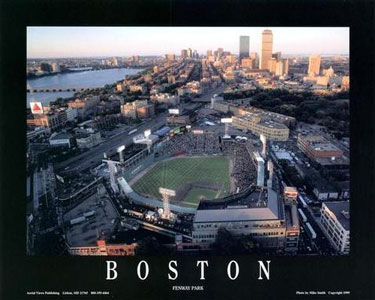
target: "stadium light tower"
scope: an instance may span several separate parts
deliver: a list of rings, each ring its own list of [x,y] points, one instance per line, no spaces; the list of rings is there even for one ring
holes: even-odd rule
[[[264,186],[264,161],[260,154],[258,152],[254,152],[255,159],[257,162],[257,186],[261,186],[260,187]]]
[[[223,137],[224,138],[230,138],[230,136],[228,134],[229,125],[227,124],[232,123],[232,118],[223,118],[220,120],[222,121],[220,122],[225,124],[225,133]]]
[[[150,139],[149,138],[150,134],[151,136],[151,131],[152,130],[148,129],[144,131],[144,135],[146,139],[146,143],[148,151],[149,155],[151,151],[152,140]]]
[[[149,155],[151,151],[152,141],[153,140],[147,140],[146,144],[147,144],[148,153]]]
[[[151,130],[149,129],[147,130],[145,130],[144,133],[145,138],[148,138],[151,134]]]
[[[271,160],[268,160],[267,163],[267,168],[269,172],[269,180],[271,180],[271,182],[273,178],[274,168],[273,164]]]
[[[125,151],[125,145],[123,145],[117,148],[117,152],[119,153],[119,161],[122,162],[124,161],[123,154],[124,149]]]
[[[160,187],[159,188],[159,192],[162,196],[163,204],[164,213],[163,211],[163,218],[168,219],[170,219],[170,212],[169,203],[170,197],[174,197],[176,194],[177,193],[173,190],[168,189]]]
[[[266,148],[267,140],[266,135],[265,137],[262,133],[260,136],[260,140],[261,140],[263,146],[262,149],[262,156],[265,157],[266,157]]]
[[[117,193],[119,192],[118,185],[117,187],[115,175],[117,171],[117,169],[114,162],[110,160],[107,160],[108,167],[110,176],[110,184],[114,192]]]

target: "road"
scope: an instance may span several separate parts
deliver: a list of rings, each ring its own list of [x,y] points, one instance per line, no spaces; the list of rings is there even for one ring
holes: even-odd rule
[[[165,120],[168,113],[164,113],[160,114],[151,120],[137,127],[137,132],[129,136],[128,133],[131,129],[125,131],[117,134],[109,138],[101,144],[86,152],[68,159],[60,163],[55,166],[57,170],[62,170],[80,172],[90,168],[92,168],[100,164],[103,157],[104,151],[109,156],[114,154],[119,146],[123,145],[127,146],[132,144],[132,138],[136,135],[148,129],[152,131],[156,130],[165,124]],[[195,102],[210,102],[213,95],[221,93],[225,89],[225,85],[220,87],[210,90],[205,93],[200,97],[195,99]]]
[[[225,90],[226,86],[224,84],[223,86],[219,86],[219,87],[208,91],[200,96],[200,97],[192,99],[192,102],[211,102],[211,98],[212,98],[214,94],[219,94],[223,92]]]
[[[86,152],[79,155],[73,157],[63,162],[56,165],[56,169],[60,170],[68,168],[67,170],[72,171],[80,172],[89,168],[94,167],[99,164],[103,158],[103,153],[106,152],[109,156],[115,153],[118,147],[122,145],[128,146],[133,143],[132,138],[136,135],[143,132],[147,129],[151,129],[151,131],[157,130],[157,129],[165,124],[165,120],[167,113],[162,113],[146,123],[141,125],[137,127],[137,132],[129,136],[128,133],[131,129],[128,130],[122,133],[117,134],[111,137],[101,144]]]

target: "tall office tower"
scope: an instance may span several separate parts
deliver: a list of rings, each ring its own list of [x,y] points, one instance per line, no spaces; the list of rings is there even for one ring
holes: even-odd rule
[[[187,52],[187,56],[190,58],[192,58],[193,55],[191,54],[193,53],[191,48],[188,48]]]
[[[172,61],[176,60],[175,59],[175,54],[166,54],[165,56],[167,60]]]
[[[195,51],[194,49],[193,54],[194,59],[195,58],[199,58],[199,56],[196,49]]]
[[[60,72],[60,68],[59,64],[55,63],[52,63],[51,67],[52,65],[52,71],[57,73]]]
[[[250,40],[249,36],[240,36],[239,54],[239,61],[241,62],[242,59],[246,57],[249,57]]]
[[[308,74],[319,75],[320,71],[320,67],[321,59],[320,55],[316,54],[312,54],[309,59]]]
[[[268,62],[272,57],[273,37],[272,31],[270,30],[264,30],[262,34],[261,52],[260,59],[260,64],[259,68],[262,69],[268,69]]]
[[[207,58],[211,56],[212,56],[212,50],[207,50],[207,56],[206,54]]]
[[[186,49],[182,49],[184,50],[181,50],[181,57],[183,58],[187,58],[188,54],[187,50]]]
[[[52,72],[52,66],[48,63],[41,63],[40,66],[40,70],[43,71],[48,72]]]
[[[275,58],[271,58],[268,60],[268,64],[266,68],[266,70],[267,68],[269,72],[276,73],[276,69],[277,61]]]
[[[223,48],[218,48],[217,53],[217,55],[219,59],[223,56],[224,50]]]
[[[282,59],[283,65],[283,69],[284,75],[288,75],[289,71],[289,60],[287,57],[286,59]]]
[[[275,70],[275,74],[276,76],[280,76],[284,75],[284,65],[282,60],[280,60],[276,62]]]

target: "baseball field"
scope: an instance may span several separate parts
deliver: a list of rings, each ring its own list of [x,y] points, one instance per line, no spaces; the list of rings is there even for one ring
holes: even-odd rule
[[[193,207],[197,206],[200,200],[209,200],[225,196],[230,193],[230,176],[229,172],[230,162],[228,158],[224,156],[203,156],[198,157],[178,157],[158,162],[131,186],[136,192],[159,199],[162,199],[159,191],[159,187],[175,190],[177,194],[175,198],[171,202],[184,206],[189,206]]]

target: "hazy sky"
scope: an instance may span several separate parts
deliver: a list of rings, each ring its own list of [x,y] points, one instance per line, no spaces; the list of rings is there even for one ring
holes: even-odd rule
[[[197,50],[201,54],[205,54],[208,49],[215,50],[220,47],[237,55],[239,50],[239,35],[250,35],[250,52],[260,52],[261,33],[265,27],[27,27],[27,58],[33,58],[110,56],[153,55],[163,55],[169,53],[180,54],[182,49],[192,48]],[[314,53],[325,54],[349,54],[349,28],[339,27],[267,27],[273,31],[273,52],[280,51],[284,54],[310,54]]]

